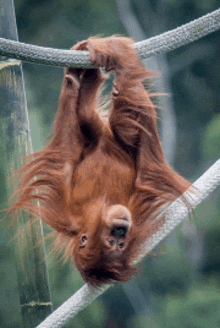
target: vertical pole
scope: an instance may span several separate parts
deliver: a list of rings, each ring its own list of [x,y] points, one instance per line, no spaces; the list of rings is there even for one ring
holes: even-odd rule
[[[42,223],[40,219],[34,221],[30,214],[22,213],[13,227],[17,235],[15,247],[18,285],[21,307],[22,319],[24,328],[30,328],[35,327],[49,315],[52,311],[52,305],[50,301],[50,296],[43,238],[43,234]],[[0,57],[0,146],[3,150],[6,175],[10,179],[15,171],[22,163],[22,159],[28,154],[32,153],[32,146],[28,116],[26,98],[21,62],[4,57]],[[0,37],[6,38],[14,40],[18,40],[16,21],[13,0],[0,0]],[[7,183],[8,197],[11,192],[9,183]]]

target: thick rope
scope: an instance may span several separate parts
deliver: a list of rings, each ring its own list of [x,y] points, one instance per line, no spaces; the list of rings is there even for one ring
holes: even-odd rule
[[[192,42],[217,30],[220,28],[220,9],[217,10],[194,21],[160,35],[141,42],[136,43],[134,46],[142,59],[149,57],[153,55],[160,54],[170,51],[188,43]],[[26,44],[0,38],[0,55],[46,65],[61,66],[92,67],[89,58],[88,53],[84,51],[75,51],[47,48]],[[86,284],[41,323],[37,328],[58,328],[63,326],[66,322],[89,304],[112,285],[106,285],[100,288],[91,288]],[[142,257],[148,253],[178,225],[184,218],[188,214],[188,210],[181,200],[179,199],[173,203],[161,214],[165,219],[164,223],[157,232],[148,239],[144,245]],[[206,198],[220,183],[220,159],[201,177],[195,182],[194,186],[198,193],[193,194],[188,191],[184,195],[191,203],[193,209]]]
[[[86,284],[65,302],[40,324],[36,328],[58,328],[63,326],[68,320],[76,315],[88,305],[93,302],[96,298],[109,288],[112,285],[105,285],[100,288],[92,288]],[[148,253],[178,225],[188,215],[188,210],[184,203],[179,198],[174,202],[158,217],[165,216],[165,222],[157,232],[148,239],[144,245],[142,257]],[[202,202],[220,183],[220,158],[216,163],[203,174],[183,196],[191,202],[192,209]],[[195,190],[197,192],[191,193],[191,189]]]
[[[220,29],[220,9],[215,11],[180,27],[151,38],[134,44],[134,46],[142,59],[149,57],[153,55],[160,54],[170,51],[186,44],[192,42],[213,32]],[[60,49],[47,48],[23,43],[15,41],[0,38],[0,55],[6,56],[12,58],[33,62],[38,64],[42,64],[54,66],[72,66],[81,68],[92,67],[89,57],[88,52],[84,51],[58,50]]]

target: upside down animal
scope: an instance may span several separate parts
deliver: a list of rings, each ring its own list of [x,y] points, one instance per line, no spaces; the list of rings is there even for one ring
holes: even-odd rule
[[[144,67],[138,55],[132,46],[133,42],[130,38],[115,36],[104,38],[91,38],[75,45],[72,50],[88,50],[94,69],[83,69],[71,67],[66,68],[59,101],[59,108],[55,119],[52,139],[45,148],[35,153],[23,167],[21,181],[16,192],[17,198],[9,212],[17,212],[25,210],[39,216],[58,233],[58,239],[68,241],[64,254],[72,259],[85,281],[94,286],[115,281],[128,281],[138,269],[133,264],[133,260],[137,255],[144,240],[154,232],[158,225],[153,223],[155,216],[163,205],[174,200],[191,185],[169,166],[165,159],[157,129],[157,113],[149,94],[142,82],[152,77],[152,73]],[[102,118],[97,109],[100,96],[100,87],[107,77],[99,67],[104,67],[107,72],[116,71],[112,89],[109,119]]]

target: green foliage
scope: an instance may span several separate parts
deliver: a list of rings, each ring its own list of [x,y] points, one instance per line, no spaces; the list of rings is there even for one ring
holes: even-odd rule
[[[181,249],[177,245],[173,246],[166,247],[165,254],[159,255],[152,258],[148,258],[145,262],[145,269],[148,273],[148,278],[151,285],[151,289],[154,293],[154,294],[163,296],[167,293],[179,293],[184,291],[186,287],[190,280],[189,275],[189,270],[190,270],[187,259],[187,254]]]
[[[219,310],[220,304],[220,294],[219,285],[214,280],[192,285],[193,286],[189,287],[185,294],[177,295],[179,294],[168,294],[163,298],[156,298],[156,307],[151,315],[141,314],[138,318],[135,316],[131,318],[128,327],[143,328],[162,328],[166,327],[173,328],[205,328],[210,327],[215,328],[219,328],[220,314]]]
[[[163,322],[164,326],[171,328],[187,328],[191,327],[198,328],[205,328],[210,327],[215,328],[219,327],[220,314],[219,310],[220,304],[220,293],[219,289],[217,285],[213,284],[205,283],[207,284],[200,284],[192,286],[184,296],[185,297],[178,297],[178,295],[172,296],[167,296],[163,306]]]
[[[220,156],[220,114],[216,114],[212,119],[207,126],[201,146],[202,155],[204,160],[217,160]]]
[[[219,261],[219,225],[220,201],[216,194],[203,203],[196,212],[196,223],[201,236],[203,253],[201,266],[194,268],[190,259],[189,238],[180,234],[168,246],[164,243],[163,250],[166,254],[148,258],[141,265],[142,271],[135,278],[135,284],[139,286],[146,304],[146,311],[135,313],[122,289],[118,292],[113,288],[69,322],[65,327],[108,327],[109,316],[115,316],[114,327],[143,328],[201,328],[205,327],[215,328],[219,327],[219,308],[220,304],[219,269],[217,265]],[[197,42],[167,54],[171,82],[178,127],[178,140],[176,160],[176,168],[189,177],[197,175],[205,161],[213,161],[219,157],[220,141],[219,90],[220,85],[219,34],[217,32]],[[15,0],[19,36],[21,41],[34,44],[68,49],[76,42],[95,34],[108,35],[115,33],[125,34],[120,20],[114,0],[52,0]],[[64,69],[23,63],[31,122],[32,136],[35,150],[39,149],[46,142],[58,104],[58,97]],[[147,1],[132,1],[143,29],[149,34],[148,26],[154,34],[174,28],[217,8],[220,3],[216,0],[205,1],[189,0]],[[2,286],[0,296],[0,326],[8,328],[21,327],[14,260],[8,247],[3,246],[9,238],[4,229],[0,233],[0,251],[1,263],[0,276]],[[83,282],[77,271],[69,264],[63,266],[61,262],[50,261],[49,272],[53,304],[55,309],[82,286]],[[0,202],[2,208],[6,198],[5,175],[2,162],[1,145],[4,137],[0,143]],[[155,16],[152,18],[144,5],[153,4]],[[215,267],[214,280],[210,280],[214,271],[207,272],[209,266]],[[161,26],[155,26],[154,17],[156,17]],[[206,48],[212,45],[210,52],[206,53]],[[4,101],[4,89],[0,97]],[[117,319],[117,312],[122,319]],[[158,7],[159,15],[155,12]],[[192,239],[196,237],[192,232]],[[179,67],[175,72],[175,67]]]

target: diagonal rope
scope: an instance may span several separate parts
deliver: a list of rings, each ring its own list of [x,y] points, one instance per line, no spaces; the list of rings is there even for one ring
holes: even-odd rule
[[[181,26],[175,29],[143,41],[133,44],[142,59],[149,57],[153,55],[160,54],[167,52],[194,41],[211,33],[220,29],[220,8],[191,22]],[[80,51],[62,50],[37,46],[0,38],[0,55],[6,56],[12,58],[33,62],[38,64],[42,64],[54,66],[73,66],[82,68],[86,68],[92,67],[89,58],[88,52],[84,51]]]
[[[144,41],[133,44],[142,59],[158,54],[167,52],[205,36],[212,32],[217,31],[220,27],[220,9],[215,11],[180,27]],[[6,56],[12,58],[24,60],[41,64],[59,66],[92,67],[90,62],[88,53],[84,51],[75,51],[46,48],[27,44],[0,38],[0,55]],[[85,285],[64,303],[36,328],[47,328],[51,327],[56,328],[62,327],[66,322],[89,304],[112,285],[106,285],[100,288],[93,288]],[[179,198],[167,208],[161,215],[165,216],[165,221],[158,231],[148,239],[144,245],[142,257],[150,251],[176,227],[184,218],[188,212],[186,207]],[[219,160],[195,182],[194,186],[199,192],[192,195],[189,191],[184,194],[194,208],[206,198],[220,183],[220,160]]]
[[[68,320],[76,315],[105,291],[112,285],[105,285],[100,288],[92,288],[86,284],[80,289],[57,309],[36,328],[61,328]],[[169,206],[158,218],[159,219],[161,215],[165,216],[165,221],[158,231],[147,240],[143,247],[143,253],[141,257],[145,256],[149,252],[162,240],[187,216],[188,210],[184,203],[179,198]],[[191,188],[182,195],[190,202],[193,209],[198,205],[213,191],[220,185],[220,158],[216,163],[209,168],[193,185]],[[196,192],[192,194],[190,191],[195,188]]]

